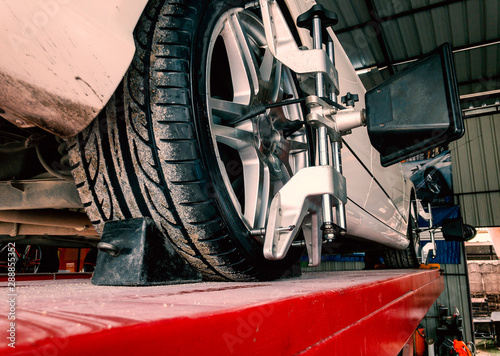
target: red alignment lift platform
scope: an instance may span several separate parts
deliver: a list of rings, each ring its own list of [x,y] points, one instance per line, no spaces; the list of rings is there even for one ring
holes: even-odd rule
[[[158,354],[209,355],[284,355],[299,354],[332,355],[397,355],[409,339],[423,317],[445,287],[439,270],[380,270],[374,271],[331,272],[304,273],[303,277],[270,282],[238,283],[211,282],[203,283],[146,287],[112,287],[94,286],[86,279],[21,281],[15,286],[16,300],[15,349],[7,346],[9,325],[7,303],[2,302],[0,324],[1,334],[0,355],[154,355]],[[7,283],[1,282],[5,296],[8,292]]]

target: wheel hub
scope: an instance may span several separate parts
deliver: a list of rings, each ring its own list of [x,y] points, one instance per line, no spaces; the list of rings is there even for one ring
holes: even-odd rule
[[[261,159],[269,168],[272,175],[277,178],[282,178],[283,174],[281,167],[280,160],[278,159],[276,151],[279,143],[282,139],[281,133],[274,127],[272,118],[269,115],[265,114],[256,118],[254,122],[254,132],[256,149],[260,154]]]
[[[267,155],[271,154],[275,151],[277,143],[281,140],[281,136],[279,132],[274,128],[273,123],[271,119],[268,115],[260,115],[255,121],[254,129],[254,133],[256,137],[256,147],[262,154]]]

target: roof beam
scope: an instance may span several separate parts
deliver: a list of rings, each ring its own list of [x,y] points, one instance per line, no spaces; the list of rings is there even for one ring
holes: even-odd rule
[[[359,68],[355,68],[356,72],[361,72],[366,73],[370,71],[375,69],[382,70],[387,69],[389,66],[392,67],[404,64],[418,60],[422,56],[412,56],[401,60],[389,62],[374,64],[367,66]],[[452,50],[453,53],[467,51],[483,47],[500,44],[500,39],[496,39],[492,40],[484,41],[455,47]]]
[[[495,98],[500,97],[500,89],[496,89],[498,90],[493,90],[468,94],[460,95],[460,101],[463,102],[467,102],[474,101],[491,99]]]
[[[382,27],[380,26],[381,20],[375,8],[373,0],[365,0],[365,3],[372,19],[372,25],[375,31],[377,40],[380,46],[384,59],[385,63],[391,63],[392,61],[389,51],[388,47],[387,42],[383,33]],[[387,68],[391,77],[395,73],[393,67],[389,64]]]
[[[464,2],[464,0],[446,0],[444,1],[425,6],[417,8],[387,16],[379,17],[375,24],[373,17],[370,21],[336,30],[334,31],[337,35],[342,33],[349,32],[353,30],[363,28],[367,26],[371,26],[380,25],[381,23],[407,16],[426,11],[456,3],[460,2]]]
[[[500,104],[494,104],[490,105],[475,107],[464,109],[462,109],[463,116],[464,120],[473,118],[477,117],[481,117],[489,115],[492,115],[500,113]]]

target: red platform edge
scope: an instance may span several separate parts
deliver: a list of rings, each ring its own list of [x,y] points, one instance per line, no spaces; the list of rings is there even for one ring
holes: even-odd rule
[[[338,289],[332,288],[259,304],[185,316],[121,326],[89,333],[38,340],[30,344],[20,344],[14,350],[0,346],[0,354],[23,355],[51,355],[55,352],[59,355],[135,355],[142,354],[191,355],[195,354],[212,355],[290,355],[294,354],[323,355],[397,355],[432,305],[444,289],[444,283],[440,270],[410,272],[380,281]],[[140,300],[136,308],[141,308]]]
[[[76,273],[36,273],[30,274],[32,273],[22,274],[16,274],[15,280],[18,282],[25,281],[32,281],[51,280],[84,279],[88,279],[92,278],[92,273],[83,273],[80,272]],[[0,282],[8,282],[8,278],[9,278],[7,274],[0,274]]]

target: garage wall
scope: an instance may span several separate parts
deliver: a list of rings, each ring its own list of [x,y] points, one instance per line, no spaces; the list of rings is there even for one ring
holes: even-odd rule
[[[470,297],[468,275],[466,258],[464,245],[462,242],[460,245],[461,264],[440,264],[444,277],[445,289],[431,308],[422,322],[427,334],[427,338],[431,338],[437,342],[437,333],[436,329],[440,325],[438,316],[439,314],[439,304],[448,306],[450,314],[454,313],[455,308],[458,309],[463,319],[463,325],[464,339],[468,342],[473,340],[473,330],[472,311]]]
[[[452,160],[453,184],[455,203],[461,205],[461,212],[465,223],[478,227],[487,227],[500,226],[500,114],[465,119],[465,135],[461,139],[450,144],[450,148]]]
[[[301,268],[303,272],[309,272],[332,271],[346,271],[359,270],[363,270],[365,266],[365,262],[321,262],[320,266],[314,267],[310,267],[307,265],[307,261],[301,263]]]

